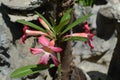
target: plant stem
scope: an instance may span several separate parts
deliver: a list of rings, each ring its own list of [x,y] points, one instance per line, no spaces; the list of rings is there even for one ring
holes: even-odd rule
[[[60,60],[60,64],[58,66],[58,80],[61,80],[61,57],[59,52],[57,55],[58,57],[59,62]]]

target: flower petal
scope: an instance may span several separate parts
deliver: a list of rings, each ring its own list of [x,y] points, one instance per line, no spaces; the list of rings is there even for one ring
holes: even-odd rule
[[[54,46],[55,44],[55,39],[54,38],[51,42],[50,40],[49,46]]]
[[[87,42],[91,49],[95,48],[94,47],[91,40],[88,40]]]
[[[84,28],[86,33],[90,33],[90,30],[89,26],[87,22],[84,23]]]
[[[92,40],[92,39],[94,36],[94,34],[89,33],[88,35],[88,39]]]
[[[51,57],[55,65],[58,66],[60,62],[58,60],[54,54],[50,54]]]
[[[75,33],[68,35],[64,36],[65,38],[68,37],[77,36],[84,37],[88,37],[88,33]]]
[[[41,44],[43,46],[48,46],[50,42],[49,38],[48,40],[43,34],[42,36],[40,36],[38,40],[39,44]]]
[[[44,50],[40,48],[30,48],[31,53],[34,54],[38,54],[42,52]]]
[[[23,31],[24,33],[20,42],[20,44],[24,44],[27,37],[26,32],[27,29],[28,31],[29,27],[25,25],[24,24]]]
[[[25,33],[22,37],[21,42],[20,40],[20,44],[24,44],[26,39],[27,39],[27,35]]]
[[[49,56],[50,54],[49,53],[45,53],[44,56],[43,54],[38,64],[48,64]]]
[[[39,35],[43,35],[47,36],[48,34],[41,31],[28,30],[26,30],[26,34],[29,35],[34,36]]]
[[[29,27],[26,25],[24,25],[23,30],[23,31],[25,34],[27,29],[28,31]]]
[[[55,47],[51,46],[49,47],[52,51],[57,52],[61,52],[62,50],[63,49],[59,47]]]
[[[43,27],[50,31],[50,29],[43,19],[42,18],[38,18],[40,23],[44,26]]]

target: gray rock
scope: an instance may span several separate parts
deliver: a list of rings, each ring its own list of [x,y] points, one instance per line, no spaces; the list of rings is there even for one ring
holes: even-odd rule
[[[99,13],[104,16],[108,18],[109,18],[113,19],[114,17],[111,10],[112,7],[108,6],[109,7],[103,7],[99,9]]]
[[[88,57],[92,54],[91,53],[89,46],[83,42],[78,41],[77,43],[77,41],[73,44],[75,44],[73,47],[73,55],[78,55],[84,57]]]
[[[101,8],[98,13],[97,16],[96,22],[97,26],[97,30],[96,28],[97,32],[97,36],[103,39],[107,40],[111,38],[111,37],[114,33],[115,29],[116,21],[114,17],[112,12],[111,11],[111,7],[107,7],[105,8]]]
[[[106,65],[106,67],[108,67],[110,63],[112,57],[113,51],[113,49],[109,50],[101,59],[99,59],[97,63],[100,64]]]
[[[111,6],[113,6],[112,10],[111,10],[115,18],[116,19],[120,20],[120,12],[119,14],[120,10],[120,2],[114,5]]]
[[[0,75],[0,79],[2,80],[6,80],[4,76],[1,74]]]
[[[119,14],[120,10],[120,0],[107,0],[107,1],[110,5],[111,9],[110,7],[109,10],[105,10],[107,11],[107,14],[110,9],[110,14],[111,12],[114,17],[114,19],[118,19],[119,21],[120,17],[120,12]],[[104,15],[106,15],[105,13]]]
[[[32,10],[41,6],[41,4],[42,4],[48,0],[19,0],[21,1],[15,0],[2,0],[1,3],[8,7],[12,9],[25,10]]]
[[[114,49],[117,41],[117,38],[114,36],[113,36],[108,40],[104,40],[99,38],[95,36],[93,40],[93,44],[95,47],[93,51],[104,52],[107,50],[112,49]],[[114,43],[113,44],[113,42],[114,42]],[[99,44],[99,45],[98,46],[98,44]]]
[[[10,43],[12,40],[12,36],[9,29],[5,23],[5,21],[3,19],[1,13],[0,15],[0,46],[7,48],[9,47]]]
[[[0,7],[1,5],[1,1],[3,0],[0,0]]]
[[[23,20],[28,21],[37,20],[38,19],[38,15],[34,15],[26,16],[18,15],[14,15],[8,14],[9,18],[10,16],[10,21],[15,22],[18,20]]]
[[[17,20],[22,19],[28,21],[37,20],[38,16],[39,15],[34,14],[34,10],[35,12],[37,8],[38,10],[39,6],[40,8],[42,4],[43,5],[47,0],[19,0],[21,1],[15,0],[3,0],[1,1],[4,13],[5,15],[5,12],[7,16],[8,15],[11,21],[14,22]]]
[[[80,4],[81,5],[75,4],[74,6],[75,10],[75,14],[76,18],[79,18],[83,16],[84,15],[86,15],[92,11],[92,8],[90,7],[84,7],[84,6]]]
[[[93,39],[92,44],[93,42],[94,48],[91,52],[90,49],[90,47],[86,44],[83,42],[79,42],[81,41],[76,42],[74,46],[73,47],[73,55],[81,56],[82,59],[84,59],[92,57],[94,55],[95,56],[96,55],[100,56],[98,55],[103,55],[101,54],[108,50],[114,49],[114,48],[116,44],[117,38],[114,36],[108,40],[106,41],[97,37],[96,35]]]
[[[77,66],[87,72],[94,71],[98,71],[102,73],[107,73],[108,67],[107,67],[103,65],[94,63],[87,61],[83,61]]]
[[[105,0],[108,2],[112,4],[116,4],[120,2],[120,0]]]

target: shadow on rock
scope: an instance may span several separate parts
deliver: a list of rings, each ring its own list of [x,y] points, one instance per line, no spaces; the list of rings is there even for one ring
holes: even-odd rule
[[[8,47],[6,50],[4,47],[0,47],[0,66],[5,66],[5,65],[9,67],[10,67],[10,64],[8,60],[10,57],[10,55],[8,53]]]
[[[107,75],[103,73],[96,71],[91,71],[87,73],[90,77],[91,79],[92,80],[106,80],[106,77]]]
[[[0,11],[5,22],[7,27],[10,29],[12,35],[13,41],[12,39],[13,43],[16,43],[14,42],[22,36],[22,29],[21,25],[17,24],[18,23],[11,22],[9,17],[6,13],[6,11],[5,11],[3,6],[0,7],[1,11]]]

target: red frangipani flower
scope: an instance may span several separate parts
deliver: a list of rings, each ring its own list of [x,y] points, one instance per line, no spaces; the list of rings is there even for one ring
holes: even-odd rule
[[[44,35],[40,36],[38,40],[39,44],[43,45],[42,46],[41,48],[31,48],[31,52],[32,54],[36,54],[43,53],[43,54],[40,59],[39,64],[48,64],[48,61],[50,57],[51,57],[55,65],[57,66],[59,63],[58,59],[56,58],[56,54],[54,54],[60,52],[63,50],[59,47],[55,47],[54,44],[55,46],[55,40],[51,40],[51,41],[44,36],[42,36]]]
[[[41,31],[29,30],[29,27],[25,25],[24,25],[23,29],[24,35],[23,33],[22,39],[20,43],[22,44],[25,43],[25,39],[26,40],[28,36],[32,36],[43,35],[47,36],[48,34]]]

